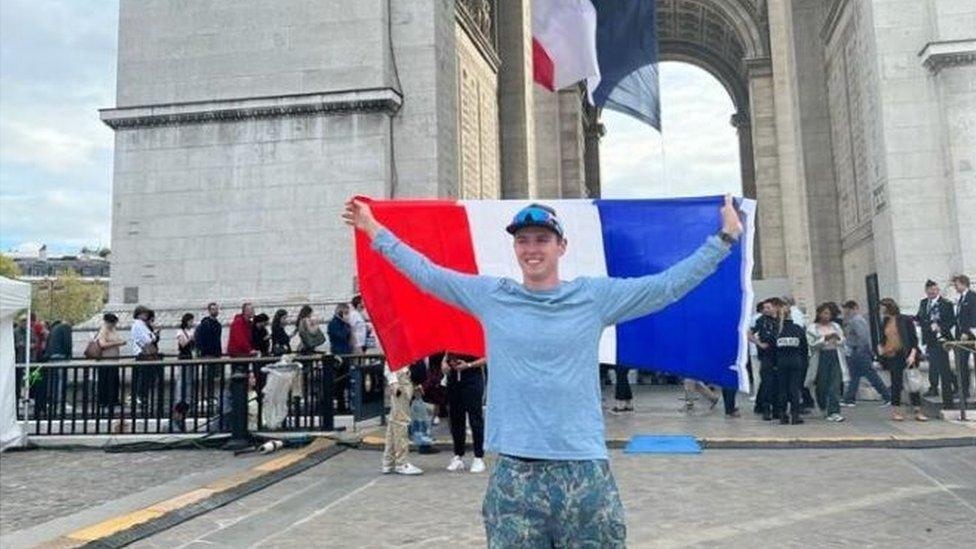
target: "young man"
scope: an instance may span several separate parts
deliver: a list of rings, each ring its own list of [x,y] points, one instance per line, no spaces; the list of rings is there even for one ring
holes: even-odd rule
[[[891,400],[890,390],[886,387],[878,374],[872,367],[873,353],[869,325],[860,312],[857,302],[850,300],[843,304],[843,315],[845,319],[844,328],[849,355],[848,362],[850,373],[850,379],[842,402],[842,406],[854,407],[861,377],[866,377],[882,398],[882,404],[889,404]]]
[[[952,328],[955,323],[955,314],[952,302],[942,296],[938,284],[934,281],[928,280],[925,285],[926,298],[921,300],[915,318],[921,329],[922,338],[929,364],[929,374],[930,388],[925,396],[938,396],[940,381],[944,408],[952,405],[955,388],[954,377],[949,366],[948,351],[943,348],[942,344],[951,337]]]
[[[722,228],[689,257],[663,273],[631,279],[581,277],[567,282],[559,279],[559,261],[569,246],[561,224],[553,209],[535,203],[519,211],[506,229],[514,238],[514,252],[523,274],[522,284],[510,279],[458,273],[438,266],[399,240],[375,219],[368,204],[350,199],[343,216],[347,223],[364,232],[372,239],[372,246],[422,289],[478,317],[485,331],[488,363],[493,366],[489,378],[486,448],[501,455],[489,481],[483,509],[489,547],[538,546],[575,546],[624,547],[626,538],[624,513],[609,465],[605,441],[598,371],[598,342],[604,327],[650,314],[678,300],[716,270],[742,232],[742,224],[729,195],[721,209]]]
[[[976,294],[970,288],[970,280],[968,276],[961,274],[953,277],[953,284],[959,296],[958,300],[955,306],[956,323],[955,328],[955,335],[957,340],[965,342],[972,342],[976,337]],[[969,361],[974,352],[957,348],[955,352],[957,365],[964,398],[968,399],[972,394],[970,387],[970,372]]]

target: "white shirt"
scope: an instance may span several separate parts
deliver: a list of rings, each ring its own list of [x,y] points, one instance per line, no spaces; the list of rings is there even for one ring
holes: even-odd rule
[[[144,347],[153,341],[153,335],[144,321],[140,319],[136,319],[132,325],[130,333],[130,345],[133,355],[139,355]]]
[[[349,318],[354,338],[354,345],[357,350],[366,346],[367,330],[367,324],[362,314],[356,308],[350,308],[350,318]]]
[[[806,323],[805,317],[802,311],[795,305],[790,307],[790,311],[791,321],[795,324],[801,327],[804,327]]]

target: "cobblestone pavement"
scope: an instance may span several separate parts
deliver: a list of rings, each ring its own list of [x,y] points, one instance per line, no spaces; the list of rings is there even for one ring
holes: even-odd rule
[[[189,486],[208,473],[220,473],[221,469],[245,468],[264,458],[254,457],[232,458],[228,452],[213,450],[177,450],[160,452],[114,453],[86,449],[77,451],[35,450],[4,452],[0,458],[0,532],[5,536],[15,531],[37,525],[178,480],[184,480]]]
[[[909,547],[925,545],[942,548],[971,547],[976,538],[976,448],[924,450],[708,450],[697,456],[630,456],[614,450],[611,461],[627,512],[630,547],[804,547]],[[480,512],[487,476],[444,471],[449,455],[411,456],[427,472],[418,478],[378,475],[379,452],[347,451],[331,460],[255,494],[133,545],[141,548],[204,547],[481,547],[485,542]]]

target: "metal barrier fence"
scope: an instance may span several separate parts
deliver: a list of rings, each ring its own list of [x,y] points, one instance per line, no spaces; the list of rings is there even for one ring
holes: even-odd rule
[[[288,390],[286,414],[279,425],[264,425],[266,399],[263,391],[268,375],[261,367],[279,362],[278,357],[77,361],[31,364],[30,399],[18,401],[18,415],[30,435],[106,434],[225,433],[234,431],[233,402],[245,402],[238,427],[248,431],[333,431],[335,413],[352,415],[354,422],[384,415],[384,355],[342,355],[294,355],[294,362],[299,365]],[[232,397],[235,389],[245,395],[239,401]],[[24,377],[23,365],[17,367],[18,380]]]

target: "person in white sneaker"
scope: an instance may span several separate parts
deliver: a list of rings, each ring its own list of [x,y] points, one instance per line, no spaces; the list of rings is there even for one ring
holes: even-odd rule
[[[471,473],[480,473],[485,471],[484,456],[484,420],[483,411],[485,358],[446,353],[442,365],[442,370],[447,380],[447,396],[454,455],[447,469],[453,472],[460,471],[465,468],[463,457],[465,453],[466,431],[466,423],[470,423],[474,457],[470,469]]]
[[[407,461],[409,446],[408,428],[410,423],[410,406],[413,394],[413,385],[410,379],[410,368],[403,368],[395,372],[386,371],[390,395],[391,409],[387,426],[386,437],[381,470],[383,474],[394,473],[408,475],[418,475],[424,472]]]

